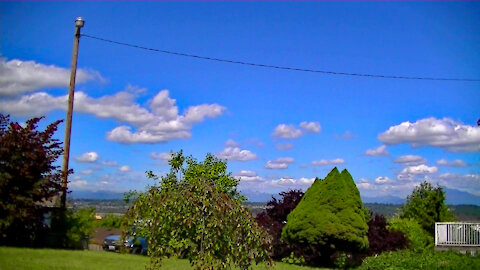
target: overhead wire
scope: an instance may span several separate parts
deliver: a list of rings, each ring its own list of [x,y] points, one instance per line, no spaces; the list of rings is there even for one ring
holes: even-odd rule
[[[158,49],[117,41],[107,39],[86,34],[81,34],[81,36],[101,41],[124,46],[166,54],[193,58],[211,61],[242,65],[266,68],[285,70],[303,72],[317,73],[333,75],[350,76],[364,77],[377,78],[392,79],[415,80],[444,81],[453,81],[476,82],[480,82],[480,79],[472,78],[456,78],[434,77],[408,76],[387,75],[377,74],[343,72],[323,70],[310,69],[285,66],[281,66],[257,63],[248,62],[218,58],[214,57],[204,56],[166,50]]]

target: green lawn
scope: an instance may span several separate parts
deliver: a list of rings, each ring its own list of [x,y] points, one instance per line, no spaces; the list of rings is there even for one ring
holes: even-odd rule
[[[145,256],[115,253],[100,251],[81,251],[42,249],[13,248],[9,247],[0,247],[0,270],[7,270],[78,270],[90,269],[93,270],[99,269],[104,270],[144,270],[149,258]],[[173,259],[169,259],[164,261],[163,269],[179,270],[186,269],[192,269],[187,260]],[[314,268],[302,267],[281,263],[276,263],[275,269],[282,270],[305,270]],[[268,269],[265,265],[253,266],[256,270]]]

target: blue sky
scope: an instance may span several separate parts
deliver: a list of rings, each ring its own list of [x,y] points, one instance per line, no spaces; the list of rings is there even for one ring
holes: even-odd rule
[[[243,66],[162,54],[107,43],[82,36],[80,43],[70,165],[75,171],[69,187],[73,190],[101,191],[106,190],[121,192],[131,189],[143,189],[149,182],[143,173],[148,169],[161,174],[167,171],[166,152],[180,150],[201,160],[208,152],[228,160],[229,170],[241,180],[240,187],[245,193],[274,193],[291,188],[307,188],[315,177],[323,178],[334,166],[349,169],[364,197],[405,196],[419,183],[425,180],[480,197],[480,128],[475,124],[480,117],[480,82],[401,80],[328,75]],[[81,15],[86,21],[82,33],[113,40],[160,49],[249,62],[343,72],[428,77],[480,78],[480,3],[471,2],[453,3],[366,3],[216,2],[179,3],[147,2],[89,2],[0,2],[0,112],[10,114],[13,120],[22,122],[33,116],[46,115],[43,125],[65,117],[65,111],[75,18]],[[63,140],[64,128],[62,124],[56,136]]]

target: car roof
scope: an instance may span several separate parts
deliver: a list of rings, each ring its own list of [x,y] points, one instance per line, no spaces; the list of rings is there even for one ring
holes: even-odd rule
[[[120,235],[111,235],[109,236],[108,236],[104,239],[107,240],[118,240],[120,239]]]

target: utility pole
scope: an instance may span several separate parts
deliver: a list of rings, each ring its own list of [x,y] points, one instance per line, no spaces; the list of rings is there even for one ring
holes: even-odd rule
[[[71,65],[71,71],[69,89],[68,106],[67,110],[65,131],[64,148],[62,168],[62,185],[61,204],[61,208],[65,209],[66,207],[67,181],[68,182],[68,168],[70,149],[71,128],[72,122],[72,118],[74,98],[74,93],[76,74],[78,54],[79,43],[80,35],[80,30],[84,25],[84,21],[81,17],[77,17],[75,21],[75,31],[73,45],[73,49]]]

